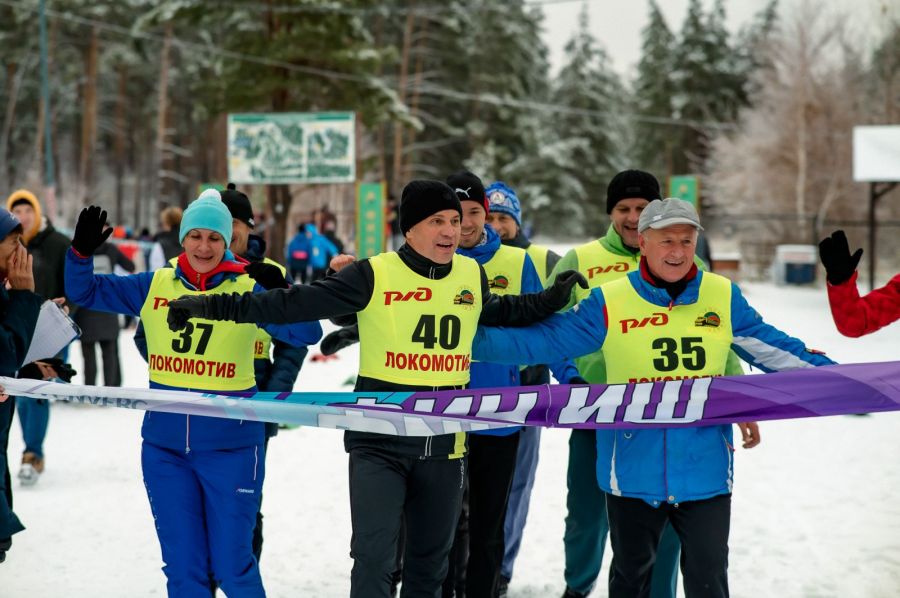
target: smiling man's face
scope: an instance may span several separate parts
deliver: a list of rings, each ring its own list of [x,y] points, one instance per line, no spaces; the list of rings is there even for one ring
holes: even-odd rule
[[[694,226],[687,224],[675,224],[662,229],[655,229],[649,228],[639,235],[640,251],[647,261],[647,266],[654,275],[667,282],[676,282],[682,279],[689,272],[694,261],[698,231]]]
[[[446,264],[452,260],[460,241],[461,219],[458,211],[450,209],[446,209],[435,213],[411,227],[405,234],[406,241],[413,250],[435,263]]]
[[[629,198],[618,201],[615,205],[610,215],[613,225],[616,231],[620,236],[627,247],[638,248],[638,224],[641,213],[648,204],[649,200],[642,198]]]

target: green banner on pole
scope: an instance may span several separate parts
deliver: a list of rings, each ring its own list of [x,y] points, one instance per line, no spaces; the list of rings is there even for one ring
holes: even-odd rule
[[[699,177],[695,175],[674,175],[669,178],[669,189],[668,196],[679,198],[692,203],[695,207],[699,209],[700,187]]]
[[[369,258],[384,251],[385,235],[385,202],[386,192],[384,183],[357,183],[357,206],[356,233],[357,259]]]

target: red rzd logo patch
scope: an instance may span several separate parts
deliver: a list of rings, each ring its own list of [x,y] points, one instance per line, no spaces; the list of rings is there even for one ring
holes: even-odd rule
[[[651,316],[642,318],[641,320],[633,319],[628,319],[620,320],[621,329],[623,334],[628,332],[628,330],[636,328],[643,328],[649,325],[652,326],[665,326],[668,322],[668,318],[666,314],[662,312],[656,312]]]
[[[419,287],[415,290],[406,292],[394,291],[388,291],[384,292],[385,300],[384,304],[389,305],[393,302],[405,302],[413,300],[423,302],[429,301],[432,297],[431,288]]]

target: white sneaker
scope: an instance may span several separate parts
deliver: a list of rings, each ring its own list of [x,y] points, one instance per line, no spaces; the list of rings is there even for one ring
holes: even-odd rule
[[[38,479],[44,468],[44,463],[42,458],[38,458],[36,454],[27,451],[23,456],[21,467],[18,473],[18,477],[22,486],[31,486],[37,483]]]
[[[37,483],[40,474],[36,470],[32,464],[28,463],[22,465],[18,473],[18,477],[22,486],[31,486]]]

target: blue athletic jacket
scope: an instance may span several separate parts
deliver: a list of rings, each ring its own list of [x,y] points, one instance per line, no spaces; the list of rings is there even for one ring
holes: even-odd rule
[[[727,425],[690,428],[642,430],[597,430],[597,474],[599,486],[604,490],[617,495],[642,499],[653,505],[703,499],[731,492],[733,480],[732,426]],[[598,350],[604,344],[607,328],[605,302],[602,286],[596,289],[573,309],[527,328],[478,328],[473,346],[473,358],[520,363],[537,363],[576,357]],[[732,284],[731,306],[733,338],[732,348],[742,359],[766,372],[835,364],[824,355],[808,351],[803,342],[767,324],[747,302],[736,285]],[[637,271],[628,274],[628,279],[643,299],[667,309],[672,302],[666,290],[653,286]],[[696,303],[703,272],[699,272],[674,302],[675,306]]]
[[[183,415],[148,411],[143,418],[142,436],[145,440],[161,447],[186,451],[236,448],[264,443],[264,423],[220,418]],[[138,316],[147,296],[154,272],[144,272],[126,276],[93,274],[93,257],[81,258],[70,249],[66,256],[65,278],[66,296],[72,303],[96,310]],[[261,325],[270,335],[294,346],[313,345],[323,336],[319,322],[304,322],[287,325]],[[207,281],[207,288],[214,288],[223,281],[238,275],[220,272]],[[171,272],[190,290],[196,290],[185,278],[180,268],[176,267]],[[150,381],[151,388],[171,388]],[[233,254],[227,250],[225,260],[234,260]],[[256,284],[253,292],[264,292],[263,288]],[[245,390],[257,390],[253,387]]]
[[[472,361],[470,368],[470,388],[491,388],[516,386],[520,384],[520,374],[519,365],[509,365],[492,360],[492,362]],[[501,239],[491,226],[484,226],[485,235],[481,243],[471,248],[458,248],[457,253],[474,259],[483,266],[490,260],[501,246]],[[544,289],[530,256],[526,255],[521,275],[521,294],[540,292]],[[550,368],[557,379],[566,382],[571,378],[579,374],[571,360],[551,364]],[[513,434],[521,429],[521,426],[478,432],[480,434],[504,436]]]

